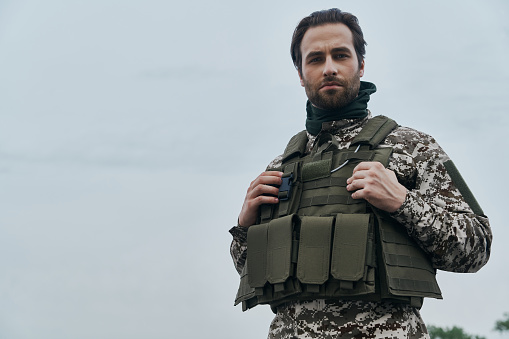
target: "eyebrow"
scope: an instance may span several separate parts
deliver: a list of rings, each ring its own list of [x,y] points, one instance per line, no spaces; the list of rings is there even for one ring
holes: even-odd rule
[[[324,54],[323,52],[319,51],[313,51],[309,52],[306,56],[305,59],[308,59],[316,56],[320,56]]]
[[[352,53],[352,52],[349,48],[345,47],[336,47],[338,48],[334,48],[330,51],[334,53],[340,52],[347,53]]]
[[[349,48],[345,47],[336,47],[331,50],[332,53],[347,53],[351,54],[352,52]],[[311,57],[320,56],[324,54],[324,52],[320,51],[312,51],[308,53],[305,58],[308,59]]]

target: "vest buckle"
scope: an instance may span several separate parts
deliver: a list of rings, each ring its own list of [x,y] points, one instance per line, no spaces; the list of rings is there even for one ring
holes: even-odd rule
[[[287,176],[283,175],[282,180],[282,182],[279,188],[278,199],[282,201],[285,201],[289,199],[291,194],[293,178],[293,174],[291,173]]]

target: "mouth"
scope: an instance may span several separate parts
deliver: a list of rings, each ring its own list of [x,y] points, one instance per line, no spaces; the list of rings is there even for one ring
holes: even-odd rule
[[[335,89],[343,86],[338,82],[324,82],[320,88],[321,89],[327,90],[331,89]]]

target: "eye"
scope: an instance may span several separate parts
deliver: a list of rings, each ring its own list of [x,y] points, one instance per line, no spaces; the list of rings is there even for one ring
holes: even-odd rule
[[[335,59],[343,59],[348,57],[348,55],[344,54],[338,54],[334,56],[337,58]]]
[[[320,61],[321,59],[321,57],[315,57],[311,59],[310,58],[309,63],[316,63]]]

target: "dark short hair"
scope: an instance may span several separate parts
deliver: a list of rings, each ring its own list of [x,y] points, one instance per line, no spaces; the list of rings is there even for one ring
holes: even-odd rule
[[[293,62],[300,74],[302,70],[302,63],[301,42],[306,32],[309,28],[328,24],[341,23],[346,25],[351,30],[353,37],[353,42],[358,62],[360,67],[364,58],[366,42],[364,39],[362,31],[359,25],[357,17],[350,13],[339,10],[341,9],[333,8],[327,10],[317,11],[302,19],[297,26],[293,34],[291,45],[291,54]]]

